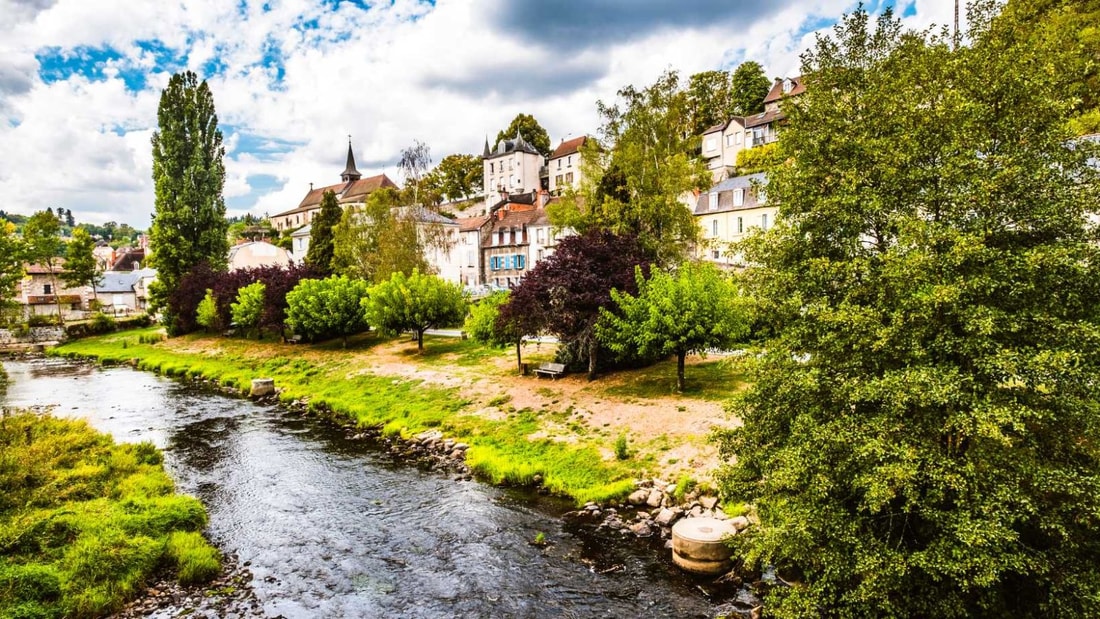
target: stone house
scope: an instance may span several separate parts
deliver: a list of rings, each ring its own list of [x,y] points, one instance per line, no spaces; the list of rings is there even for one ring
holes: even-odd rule
[[[580,149],[588,140],[587,135],[569,140],[563,140],[551,155],[548,161],[548,176],[549,190],[552,195],[559,195],[566,187],[579,188],[582,176],[580,162],[581,156]]]
[[[22,307],[25,315],[58,315],[58,301],[61,306],[61,311],[65,319],[82,318],[87,301],[92,295],[91,286],[66,287],[60,276],[64,269],[64,261],[59,259],[59,264],[52,273],[47,266],[36,264],[28,264],[24,266],[24,277],[18,285],[16,300]]]
[[[147,306],[147,290],[148,282],[155,277],[155,271],[151,269],[141,269],[130,271],[112,271],[104,272],[101,279],[95,287],[95,297],[99,302],[103,311],[116,314],[127,314],[133,311],[143,311]]]
[[[459,236],[457,248],[459,262],[459,280],[463,286],[472,288],[484,285],[481,270],[481,228],[488,220],[489,216],[475,216],[458,219],[459,229]]]

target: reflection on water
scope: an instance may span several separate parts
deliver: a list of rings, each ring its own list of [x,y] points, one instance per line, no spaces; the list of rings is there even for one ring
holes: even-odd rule
[[[709,617],[718,608],[656,551],[634,541],[606,540],[581,527],[564,527],[559,517],[567,506],[559,502],[471,482],[455,481],[443,474],[403,465],[375,446],[350,440],[330,424],[125,368],[100,369],[57,359],[4,362],[11,381],[4,403],[10,407],[54,405],[55,414],[85,418],[120,441],[150,441],[165,450],[165,463],[182,491],[199,496],[210,510],[210,536],[224,549],[251,563],[256,592],[269,614],[302,617]],[[527,543],[543,532],[552,545],[542,550]]]

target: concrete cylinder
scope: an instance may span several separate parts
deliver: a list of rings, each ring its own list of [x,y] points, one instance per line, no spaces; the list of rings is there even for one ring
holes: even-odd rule
[[[686,518],[679,521],[674,525],[672,531],[673,559],[675,564],[686,571],[699,574],[720,574],[730,569],[732,565],[730,558],[733,550],[723,541],[728,537],[733,535],[737,532],[731,523],[713,518]]]
[[[274,380],[269,378],[261,378],[259,379],[252,379],[251,384],[250,397],[262,397],[275,394]]]

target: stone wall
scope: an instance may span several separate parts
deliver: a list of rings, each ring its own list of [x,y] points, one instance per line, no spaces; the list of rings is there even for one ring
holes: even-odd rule
[[[43,327],[34,327],[24,330],[0,329],[0,346],[15,346],[33,344],[48,342],[60,342],[66,339],[65,328],[58,326],[47,326]]]

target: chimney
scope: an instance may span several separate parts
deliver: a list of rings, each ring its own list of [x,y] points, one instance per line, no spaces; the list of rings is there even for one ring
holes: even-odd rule
[[[314,186],[313,182],[310,182],[310,191],[312,192],[314,188]]]
[[[541,207],[545,207],[549,200],[549,192],[544,189],[539,191],[539,195],[538,204]]]
[[[502,187],[499,189],[500,197],[501,201],[507,201],[509,196],[508,191]]]

